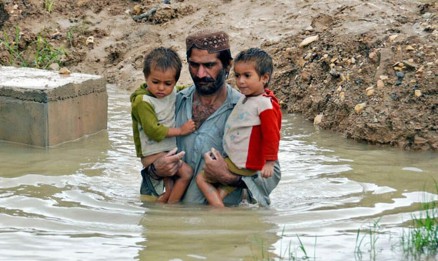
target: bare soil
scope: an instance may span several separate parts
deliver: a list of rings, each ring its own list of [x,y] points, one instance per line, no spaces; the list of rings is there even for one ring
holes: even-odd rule
[[[53,46],[62,47],[67,51],[61,65],[74,72],[104,75],[109,83],[115,84],[123,89],[133,90],[143,81],[142,62],[145,53],[157,46],[173,47],[185,58],[185,37],[192,31],[205,28],[217,28],[230,33],[233,55],[244,48],[263,47],[273,56],[276,69],[271,88],[281,100],[284,111],[302,114],[320,128],[332,130],[352,139],[378,145],[390,145],[406,150],[438,150],[438,3],[433,0],[318,0],[209,0],[172,0],[167,5],[161,0],[98,0],[0,0],[0,38],[6,33],[12,36],[18,27],[21,35],[18,44],[23,51],[31,47],[38,35],[46,37]],[[0,63],[5,65],[9,55],[4,46],[0,46]],[[190,84],[191,80],[185,66],[179,84]],[[58,70],[57,65],[52,65],[51,69]]]

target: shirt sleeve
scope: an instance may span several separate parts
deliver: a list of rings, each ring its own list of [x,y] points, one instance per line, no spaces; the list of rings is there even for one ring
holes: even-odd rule
[[[281,127],[278,118],[281,117],[275,107],[271,109],[265,110],[260,114],[262,138],[263,150],[263,154],[266,160],[272,161],[278,159],[278,154],[280,138],[280,129]]]
[[[148,138],[158,142],[162,141],[166,136],[168,132],[169,128],[159,123],[155,113],[155,111],[152,105],[144,101],[143,100],[143,95],[139,95],[141,96],[137,96],[132,106],[132,115],[137,121],[141,125],[144,132],[148,137]]]

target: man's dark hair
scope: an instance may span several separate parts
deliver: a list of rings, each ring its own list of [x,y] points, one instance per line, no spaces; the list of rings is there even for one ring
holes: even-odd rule
[[[182,67],[182,63],[180,58],[178,54],[173,50],[169,48],[159,47],[154,49],[145,56],[143,67],[143,73],[146,78],[150,75],[152,69],[158,69],[164,71],[170,69],[174,69],[176,73],[175,76],[175,80],[178,81],[179,79]]]

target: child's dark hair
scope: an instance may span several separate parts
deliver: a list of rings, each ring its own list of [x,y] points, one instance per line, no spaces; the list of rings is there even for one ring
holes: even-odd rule
[[[234,62],[236,64],[239,62],[254,62],[255,69],[258,75],[261,76],[265,74],[269,74],[269,80],[267,84],[266,82],[266,86],[268,84],[272,77],[273,71],[273,62],[271,56],[266,52],[261,49],[257,48],[252,48],[242,51],[235,57]]]
[[[182,63],[180,58],[178,54],[173,50],[169,48],[159,47],[154,49],[145,56],[143,67],[143,73],[146,78],[150,75],[152,69],[159,69],[161,70],[174,69],[176,73],[175,76],[175,80],[178,81],[179,79],[182,67]]]

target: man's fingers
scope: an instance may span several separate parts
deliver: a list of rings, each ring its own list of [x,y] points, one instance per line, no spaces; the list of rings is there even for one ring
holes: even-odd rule
[[[215,158],[216,159],[220,158],[221,157],[221,153],[217,150],[213,148],[212,147],[211,152]]]
[[[177,160],[176,159],[180,160],[184,157],[185,153],[186,152],[182,151],[178,153],[175,152],[177,152],[177,148],[175,148],[173,149],[166,154],[166,158],[167,157]]]
[[[175,149],[170,150],[167,154],[166,156],[170,156],[175,154],[177,152],[177,148],[173,148]]]
[[[182,151],[174,155],[177,156],[178,159],[180,160],[184,157],[185,153],[186,152]]]

